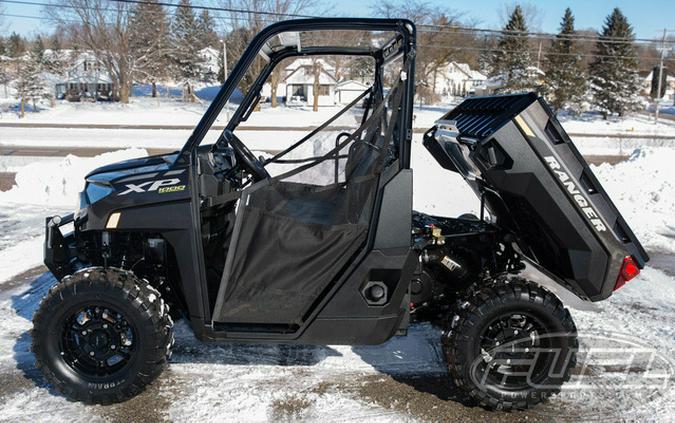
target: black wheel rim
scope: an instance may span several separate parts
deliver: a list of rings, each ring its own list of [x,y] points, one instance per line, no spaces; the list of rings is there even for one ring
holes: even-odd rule
[[[531,314],[523,312],[508,312],[498,316],[483,328],[477,348],[478,357],[474,369],[474,376],[485,385],[497,390],[510,391],[520,391],[529,389],[545,380],[550,373],[551,367],[554,362],[556,349],[551,345],[555,339],[549,336],[551,332],[542,320]]]
[[[104,377],[116,373],[128,365],[133,355],[137,342],[136,332],[124,315],[110,307],[101,305],[93,305],[80,308],[65,319],[61,340],[61,355],[66,364],[81,375],[92,377]]]

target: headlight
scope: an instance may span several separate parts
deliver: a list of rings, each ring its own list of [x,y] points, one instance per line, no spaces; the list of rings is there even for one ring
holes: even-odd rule
[[[89,205],[93,204],[112,193],[114,190],[112,186],[108,185],[101,184],[94,182],[88,182],[85,189],[86,199]]]

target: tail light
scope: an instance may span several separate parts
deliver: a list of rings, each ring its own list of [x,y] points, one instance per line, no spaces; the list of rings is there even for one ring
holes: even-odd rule
[[[615,284],[614,290],[621,288],[625,283],[629,281],[635,277],[640,273],[640,269],[633,260],[632,256],[626,256],[623,261],[619,274]]]

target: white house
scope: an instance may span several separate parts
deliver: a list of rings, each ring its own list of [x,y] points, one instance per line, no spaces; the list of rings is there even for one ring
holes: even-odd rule
[[[200,66],[202,75],[204,80],[209,81],[215,81],[219,72],[221,65],[220,51],[214,48],[210,47],[206,47],[198,51],[201,62]]]
[[[475,86],[475,94],[480,96],[485,95],[491,95],[497,93],[505,84],[506,74],[499,74],[491,77],[484,81],[482,84]],[[540,86],[544,84],[545,72],[536,66],[527,66],[526,71],[529,78],[532,78],[533,85]]]
[[[337,103],[345,105],[351,102],[364,92],[368,87],[368,85],[358,81],[352,80],[346,80],[338,83],[335,88],[336,101]]]
[[[666,73],[666,79],[665,98],[673,98],[673,95],[675,95],[675,76]],[[645,95],[650,95],[652,83],[653,75],[653,69],[642,81],[642,90]]]
[[[315,59],[320,67],[319,82],[319,95],[318,100],[319,106],[331,106],[336,104],[335,91],[337,82],[333,75],[335,71],[334,67],[322,59],[301,58],[294,61],[284,69],[285,75],[283,82],[283,87],[286,93],[286,99],[287,103],[304,103],[310,105],[313,101],[314,79],[315,81],[314,68]]]
[[[62,75],[44,74],[44,79],[54,84],[55,98],[76,101],[80,101],[84,99],[95,100],[111,100],[115,88],[111,78],[104,66],[99,62],[93,52],[84,50],[61,50],[55,51],[48,49],[43,53],[48,60],[59,61],[69,64],[65,67],[65,71]]]
[[[469,65],[465,63],[458,63],[453,61],[439,68],[433,76],[434,80],[432,82],[436,94],[443,97],[452,96],[465,96],[475,91],[475,87],[484,83],[488,78],[478,71],[471,69]]]

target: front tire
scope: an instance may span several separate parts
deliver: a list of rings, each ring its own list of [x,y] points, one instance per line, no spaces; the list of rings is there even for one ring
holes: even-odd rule
[[[71,399],[88,403],[106,404],[124,401],[138,394],[160,374],[167,364],[173,342],[172,323],[168,309],[157,290],[130,272],[114,268],[93,267],[81,270],[70,276],[65,277],[62,282],[53,287],[42,301],[33,319],[34,324],[32,349],[36,358],[36,365],[43,373],[48,382],[58,391]]]
[[[570,369],[576,365],[576,352],[578,348],[576,328],[569,312],[555,295],[535,283],[519,279],[494,281],[491,285],[470,289],[466,297],[459,300],[451,317],[450,330],[444,335],[443,344],[450,374],[461,392],[484,408],[500,410],[525,409],[543,401],[551,395],[560,391],[560,386],[570,378]]]

